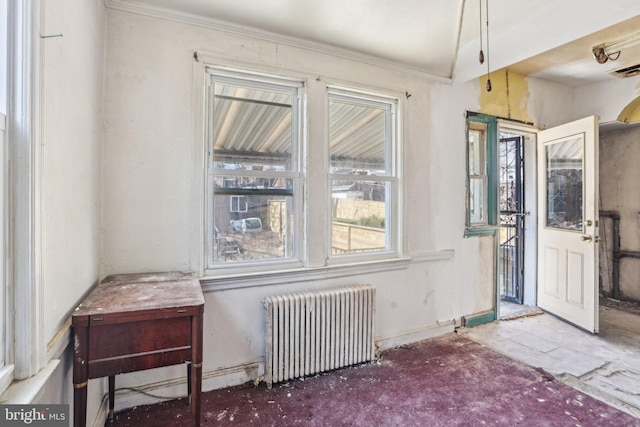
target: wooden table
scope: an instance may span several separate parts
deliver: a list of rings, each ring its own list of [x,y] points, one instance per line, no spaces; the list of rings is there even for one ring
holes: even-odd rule
[[[74,342],[73,382],[74,386],[74,427],[84,427],[86,422],[87,386],[89,379],[109,376],[109,418],[113,419],[115,375],[123,373],[178,364],[187,362],[187,386],[192,415],[192,426],[200,426],[200,418],[202,371],[202,352],[204,299],[199,281],[187,273],[172,272],[165,273],[112,275],[106,278],[93,290],[72,315]]]

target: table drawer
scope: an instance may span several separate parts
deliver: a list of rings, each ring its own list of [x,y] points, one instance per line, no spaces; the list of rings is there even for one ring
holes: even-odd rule
[[[93,360],[154,351],[191,345],[191,317],[185,316],[165,319],[148,320],[142,321],[101,325],[94,323],[89,332],[88,360]]]

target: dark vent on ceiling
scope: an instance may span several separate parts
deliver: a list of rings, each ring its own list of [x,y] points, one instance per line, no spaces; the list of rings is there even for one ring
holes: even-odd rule
[[[617,69],[611,70],[610,73],[611,74],[621,78],[626,78],[638,75],[640,74],[640,62],[632,65]]]

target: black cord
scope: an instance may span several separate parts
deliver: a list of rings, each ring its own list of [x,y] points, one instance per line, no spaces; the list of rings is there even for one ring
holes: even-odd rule
[[[489,58],[490,54],[489,41],[489,23],[488,2],[490,0],[485,0],[486,2],[486,22],[487,30],[486,28],[487,44],[487,80],[486,89],[489,93],[492,89],[491,83],[490,76],[489,77],[490,71]]]
[[[483,41],[482,38],[483,38],[482,29],[483,22],[482,21],[482,0],[479,0],[479,19],[480,39],[480,45],[479,60],[480,64],[483,64],[484,62]]]

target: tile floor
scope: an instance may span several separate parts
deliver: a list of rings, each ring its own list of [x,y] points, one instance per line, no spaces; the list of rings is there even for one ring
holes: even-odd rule
[[[523,307],[504,306],[501,311],[504,320],[468,329],[458,330],[465,336],[501,353],[551,373],[560,380],[583,392],[606,402],[640,419],[640,314],[605,306],[600,306],[600,334],[594,335],[583,331],[555,317],[530,307],[525,307],[522,316],[516,312]]]

